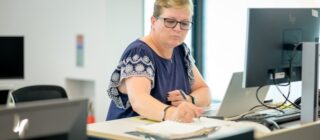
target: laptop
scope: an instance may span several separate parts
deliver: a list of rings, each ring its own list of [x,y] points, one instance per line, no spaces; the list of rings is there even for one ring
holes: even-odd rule
[[[243,74],[243,72],[234,72],[230,81],[224,97],[218,110],[214,113],[213,110],[204,113],[204,115],[212,116],[212,115],[216,116],[229,117],[237,116],[249,111],[252,108],[261,104],[257,101],[256,96],[256,91],[258,87],[248,88],[242,88]],[[269,89],[269,86],[265,86],[259,90],[259,100],[264,101]]]
[[[79,99],[81,98],[72,100],[62,99],[45,100],[28,102],[17,104],[13,107],[0,106],[0,140],[7,140],[11,139],[18,140],[22,139],[57,140],[87,140],[86,129],[86,121],[87,115],[88,99]]]

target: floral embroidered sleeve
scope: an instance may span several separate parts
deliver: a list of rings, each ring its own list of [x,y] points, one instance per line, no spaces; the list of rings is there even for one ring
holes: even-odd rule
[[[125,52],[124,54],[119,62],[117,67],[113,73],[112,74],[110,83],[107,91],[108,95],[115,103],[117,107],[121,108],[126,109],[130,106],[130,102],[127,100],[122,100],[120,94],[121,94],[118,89],[123,79],[134,76],[143,76],[149,79],[150,79],[152,88],[154,87],[154,75],[155,70],[154,65],[150,58],[149,54],[145,51],[140,49],[135,49]]]
[[[194,77],[192,69],[195,65],[195,61],[191,54],[190,50],[185,43],[184,45],[183,43],[185,58],[184,56],[184,61],[187,68],[189,83],[190,81],[190,86],[192,86],[194,82]]]

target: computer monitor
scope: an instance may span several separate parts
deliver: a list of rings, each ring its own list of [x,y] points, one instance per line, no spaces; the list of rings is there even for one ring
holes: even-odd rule
[[[24,37],[20,36],[0,36],[0,79],[23,79],[24,77]]]
[[[8,89],[0,89],[0,105],[6,105],[7,103],[10,90]]]
[[[257,87],[267,85],[272,85],[282,83],[287,83],[290,81],[301,81],[301,71],[302,50],[301,46],[302,42],[319,42],[319,36],[320,18],[319,20],[320,12],[320,8],[250,8],[248,11],[248,19],[246,53],[243,87]],[[290,61],[291,57],[293,61]]]
[[[40,139],[53,140],[59,139],[60,140],[83,140],[87,139],[86,130],[86,126],[87,108],[88,100],[86,99],[69,100],[63,99],[54,99],[56,100],[37,101],[17,104],[15,107],[10,107],[0,106],[0,140],[15,139],[27,139],[36,140]]]

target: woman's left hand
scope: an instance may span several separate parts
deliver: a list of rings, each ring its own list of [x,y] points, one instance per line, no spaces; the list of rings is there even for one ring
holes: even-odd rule
[[[179,122],[188,123],[190,123],[194,121],[194,118],[199,118],[203,112],[203,108],[199,107],[196,106],[191,103],[190,103],[183,101],[176,107],[170,107],[167,113],[168,113],[166,120],[171,120]]]
[[[173,90],[175,91],[171,91],[167,94],[170,96],[167,97],[169,102],[170,101],[171,101],[171,105],[175,106],[176,107],[184,101],[188,102],[188,101],[190,97],[187,95],[180,92],[180,90]]]

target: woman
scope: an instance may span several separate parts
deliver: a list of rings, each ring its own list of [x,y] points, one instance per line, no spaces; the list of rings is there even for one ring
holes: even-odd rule
[[[112,100],[108,113],[107,120],[117,119],[139,115],[146,118],[159,121],[172,120],[183,122],[192,122],[194,118],[199,117],[203,111],[201,107],[210,105],[210,99],[209,89],[195,65],[193,59],[187,46],[183,42],[192,24],[193,5],[192,0],[156,0],[154,6],[154,12],[151,18],[151,29],[150,34],[136,40],[129,45],[124,52],[116,69],[112,75],[108,90],[108,95]]]

